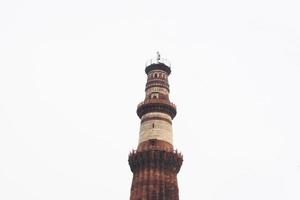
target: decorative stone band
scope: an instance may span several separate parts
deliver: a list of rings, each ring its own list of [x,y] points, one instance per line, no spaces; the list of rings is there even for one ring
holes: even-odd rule
[[[146,92],[146,96],[148,96],[152,93],[159,93],[164,95],[168,95],[169,94],[169,90],[165,88],[161,87],[149,87],[151,88],[147,88],[145,92]]]
[[[159,80],[151,80],[153,81],[149,81],[146,83],[146,87],[145,90],[146,92],[149,88],[154,87],[160,87],[165,88],[169,93],[169,90],[170,92],[169,85],[167,82]]]
[[[145,70],[146,74],[147,74],[151,71],[156,70],[160,70],[164,71],[169,75],[171,72],[171,68],[166,65],[163,63],[155,63],[153,64],[152,64],[146,67]]]
[[[170,151],[163,151],[151,150],[149,151],[140,151],[142,152],[133,151],[130,153],[128,161],[132,172],[134,173],[141,169],[149,168],[156,169],[160,169],[169,170],[178,173],[180,170],[183,161],[183,157],[181,153],[179,153],[176,151],[168,152]]]
[[[167,100],[159,99],[149,99],[140,103],[137,108],[137,114],[141,119],[143,115],[152,112],[160,112],[168,114],[173,119],[176,115],[177,113],[175,104],[172,103]]]
[[[161,80],[168,81],[168,75],[165,71],[159,70],[153,70],[147,74],[147,78],[148,82],[150,80]]]

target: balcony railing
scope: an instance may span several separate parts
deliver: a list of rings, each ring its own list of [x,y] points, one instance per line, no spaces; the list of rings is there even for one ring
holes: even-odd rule
[[[171,62],[164,58],[160,58],[159,60],[156,58],[155,58],[148,60],[145,64],[146,68],[147,67],[153,64],[157,64],[161,63],[167,65],[165,66],[171,67]]]
[[[142,102],[138,104],[138,108],[139,107],[145,104],[157,103],[166,104],[171,106],[176,109],[176,105],[173,103],[166,100],[158,99],[148,99],[146,100],[145,100]]]

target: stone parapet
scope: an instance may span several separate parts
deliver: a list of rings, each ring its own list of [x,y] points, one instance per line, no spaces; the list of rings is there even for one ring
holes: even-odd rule
[[[150,74],[148,73],[154,70],[160,70],[164,71],[169,75],[171,72],[171,68],[164,63],[153,63],[151,64],[147,66],[146,66],[145,70],[146,74]]]
[[[167,100],[161,99],[148,99],[138,104],[137,110],[137,114],[141,119],[143,115],[150,112],[160,112],[165,113],[171,116],[172,120],[176,115],[177,114],[176,105]]]
[[[183,157],[182,154],[175,151],[170,152],[170,151],[153,150],[149,150],[147,151],[132,151],[129,156],[129,164],[132,172],[136,172],[141,169],[148,168],[152,168],[163,169],[178,173],[181,167],[183,161]]]

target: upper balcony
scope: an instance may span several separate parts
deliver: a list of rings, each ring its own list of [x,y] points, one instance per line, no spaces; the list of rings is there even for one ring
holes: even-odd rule
[[[145,71],[147,75],[150,71],[155,70],[161,70],[165,71],[168,75],[171,73],[171,63],[166,59],[158,57],[158,58],[151,59],[147,61],[145,65],[146,65]]]
[[[146,68],[147,67],[153,64],[158,64],[160,63],[165,65],[171,68],[171,62],[168,60],[164,58],[158,58],[160,59],[156,58],[155,58],[148,60],[145,64]]]

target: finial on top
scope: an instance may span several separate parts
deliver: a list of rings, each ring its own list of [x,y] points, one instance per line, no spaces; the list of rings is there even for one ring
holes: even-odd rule
[[[160,59],[160,54],[158,50],[157,52],[157,63],[159,63]]]
[[[145,63],[146,67],[145,70],[146,74],[149,74],[150,71],[155,70],[161,70],[165,71],[168,75],[171,73],[171,63],[167,60],[163,58],[162,59],[158,50],[156,53],[157,54],[156,58],[151,59]]]

